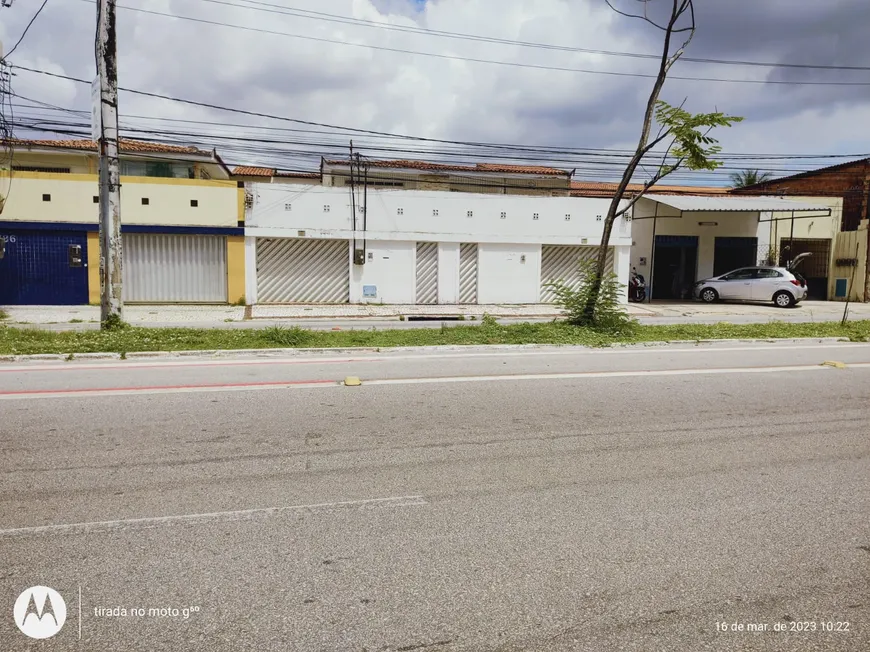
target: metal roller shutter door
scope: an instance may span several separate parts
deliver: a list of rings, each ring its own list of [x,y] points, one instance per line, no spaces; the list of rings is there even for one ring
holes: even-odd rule
[[[263,303],[348,303],[350,278],[349,249],[348,240],[273,238],[259,238],[257,242],[257,268],[258,302]]]
[[[417,243],[416,258],[416,304],[437,304],[438,296],[438,243]]]
[[[223,303],[227,301],[227,277],[226,238],[222,236],[200,235],[138,234],[124,234],[122,243],[123,249],[123,298],[125,302],[155,303],[160,302]]]
[[[580,263],[597,260],[598,246],[554,245],[543,245],[542,250],[541,275],[541,303],[552,303],[555,299],[555,294],[548,284],[561,281],[572,287],[578,287],[581,280],[580,271]],[[606,261],[606,272],[611,274],[613,270],[614,250],[610,246]]]
[[[477,304],[478,300],[477,296],[478,284],[478,248],[477,244],[460,244],[460,293],[459,304]]]

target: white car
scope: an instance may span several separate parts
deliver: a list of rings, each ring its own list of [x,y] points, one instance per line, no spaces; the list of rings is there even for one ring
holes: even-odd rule
[[[735,270],[719,276],[699,281],[694,285],[693,294],[695,298],[707,303],[712,303],[720,300],[727,301],[773,302],[776,306],[784,308],[792,307],[807,297],[808,289],[804,278],[784,267],[748,267]]]

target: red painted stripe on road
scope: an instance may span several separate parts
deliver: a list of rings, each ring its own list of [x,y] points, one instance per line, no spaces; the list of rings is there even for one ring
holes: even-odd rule
[[[110,392],[163,391],[194,389],[224,389],[258,387],[281,387],[295,385],[340,385],[339,381],[333,380],[298,380],[296,381],[276,381],[241,383],[192,384],[180,385],[139,386],[117,387],[59,389],[48,389],[5,391],[0,391],[0,396],[11,396],[57,394],[68,394]]]

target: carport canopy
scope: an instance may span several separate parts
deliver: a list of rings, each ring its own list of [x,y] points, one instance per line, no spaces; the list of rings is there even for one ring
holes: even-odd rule
[[[756,197],[739,197],[660,195],[647,195],[646,198],[683,212],[785,212],[808,211],[824,211],[826,215],[831,215],[831,208],[824,205],[798,199],[792,200],[766,196]]]

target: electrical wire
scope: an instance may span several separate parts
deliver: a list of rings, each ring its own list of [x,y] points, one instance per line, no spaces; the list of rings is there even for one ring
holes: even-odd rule
[[[483,42],[529,48],[620,57],[660,60],[662,54],[642,53],[604,50],[516,40],[465,33],[380,22],[297,8],[253,0],[241,0],[247,4],[242,5],[225,0],[196,0],[201,2],[294,17],[416,34],[477,42]],[[850,71],[870,71],[870,66],[845,65],[805,64],[703,58],[681,56],[679,62],[758,67]]]
[[[143,96],[171,101],[204,108],[254,117],[308,126],[321,127],[350,134],[363,134],[367,136],[380,136],[423,143],[430,143],[444,145],[455,145],[484,148],[488,151],[504,149],[504,145],[469,141],[459,141],[431,138],[348,127],[275,115],[256,111],[226,107],[205,102],[201,102],[133,89],[119,87],[119,90]],[[83,84],[91,84],[87,80],[18,65],[14,65],[16,69],[68,80]],[[528,151],[528,146],[517,146],[517,151]]]
[[[292,33],[274,30],[237,25],[195,17],[179,15],[139,8],[120,5],[118,8],[139,13],[252,32],[286,37],[309,41],[402,54],[408,54],[453,61],[460,61],[528,69],[579,73],[584,74],[653,79],[657,78],[657,74],[594,70],[477,58],[387,47]],[[669,75],[668,80],[764,85],[834,86],[853,87],[870,86],[870,82],[836,82],[785,80],[760,80],[696,77]],[[94,5],[96,0],[79,0]]]
[[[31,27],[47,4],[48,0],[43,0],[42,4],[33,16],[25,28],[21,36],[12,48],[1,58],[7,58],[11,56],[24,39]]]
[[[256,157],[257,163],[263,165],[264,154],[270,152],[274,155],[280,157],[280,162],[285,164],[287,157],[292,156],[302,159],[306,157],[312,161],[319,161],[322,151],[299,151],[289,150],[282,146],[271,150],[258,143],[251,147],[245,143],[241,148],[237,145],[228,148],[222,145],[222,152],[226,159],[228,151],[237,154],[249,153]],[[724,169],[717,174],[713,173],[704,173],[704,179],[709,186],[711,179],[724,181],[730,180],[730,175],[725,176],[723,172],[727,170],[740,170],[744,168],[733,168],[723,165]],[[577,169],[582,173],[582,178],[588,181],[605,173],[596,167],[588,168],[582,166]],[[79,132],[60,129],[56,131],[80,137],[87,135],[83,127]],[[434,181],[441,184],[460,183],[455,177],[444,181]],[[296,171],[305,172],[312,172],[313,165],[309,164]],[[153,142],[167,142],[165,135],[161,131],[160,138],[153,139]],[[678,172],[668,177],[671,181],[682,178]],[[373,164],[382,159],[367,156],[368,161]],[[204,135],[210,145],[213,144],[211,133]],[[794,172],[799,173],[811,170],[780,170],[784,172]],[[612,172],[607,172],[605,181],[613,178]],[[180,143],[191,144],[191,138],[186,138]],[[466,173],[480,173],[485,171],[465,170]],[[239,160],[237,164],[247,164],[248,161]],[[832,196],[841,196],[845,193],[832,193]],[[46,124],[40,124],[39,128],[44,129]],[[142,136],[136,135],[137,139],[143,140]],[[855,189],[853,194],[858,193],[860,189]],[[460,163],[467,164],[468,160],[464,160]],[[342,144],[341,149],[345,149],[346,145]],[[843,178],[852,177],[844,174]],[[490,186],[493,184],[480,184]],[[693,177],[685,177],[695,180]],[[470,184],[462,183],[464,186]]]

